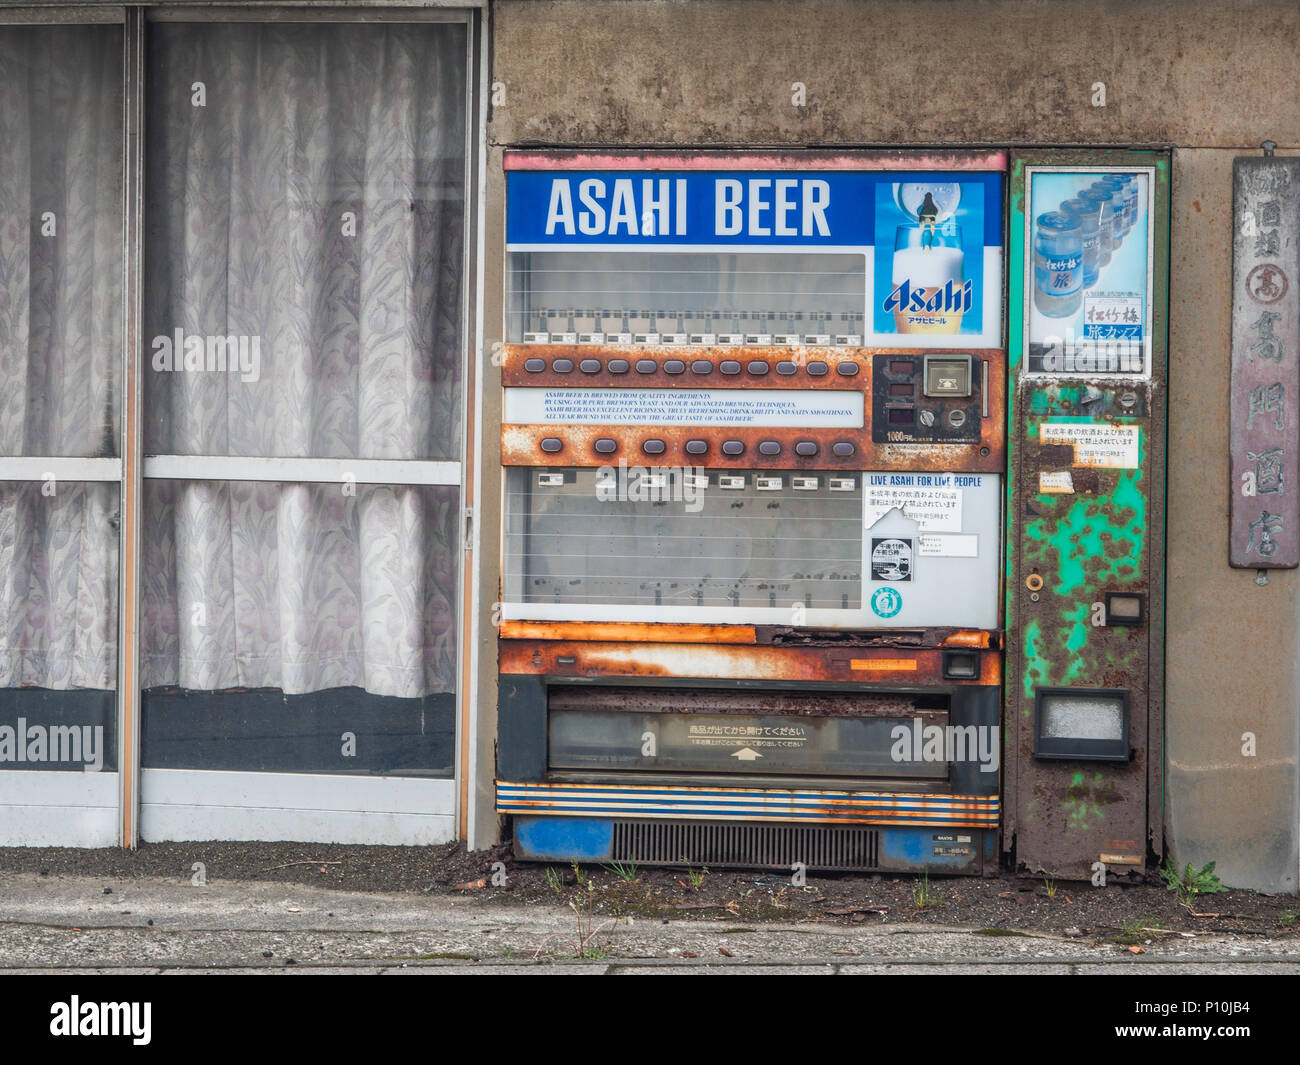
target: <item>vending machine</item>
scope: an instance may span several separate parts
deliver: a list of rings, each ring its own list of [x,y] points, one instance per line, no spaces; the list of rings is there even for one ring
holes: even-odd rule
[[[496,798],[520,859],[990,873],[997,871],[1003,748],[1001,724],[1007,369],[1003,335],[1005,154],[998,152],[517,152],[507,153],[507,338],[502,361],[504,487]]]
[[[1005,851],[1017,869],[1094,882],[1137,875],[1162,851],[1163,568],[1169,155],[1154,151],[1057,151],[1014,154],[1010,174],[1010,466],[1007,580],[1007,727]]]

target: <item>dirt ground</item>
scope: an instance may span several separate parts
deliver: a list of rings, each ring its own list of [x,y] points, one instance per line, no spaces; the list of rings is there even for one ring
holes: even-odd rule
[[[1239,890],[1195,896],[1184,906],[1151,869],[1144,883],[1111,879],[1106,888],[1042,878],[915,877],[885,874],[809,874],[803,887],[793,885],[790,875],[738,870],[549,865],[514,862],[507,845],[469,855],[460,843],[428,848],[279,843],[173,843],[142,845],[135,853],[116,849],[0,848],[0,871],[101,877],[124,880],[156,877],[189,881],[194,862],[203,862],[208,880],[281,882],[347,890],[431,894],[476,894],[504,907],[570,902],[594,914],[700,920],[747,926],[767,921],[894,924],[912,922],[978,929],[990,935],[1044,932],[1137,948],[1157,937],[1224,932],[1247,935],[1300,937],[1300,899]]]

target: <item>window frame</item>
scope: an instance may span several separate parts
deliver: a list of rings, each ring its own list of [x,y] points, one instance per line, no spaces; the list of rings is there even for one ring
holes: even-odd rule
[[[460,514],[455,551],[464,564],[455,573],[456,689],[456,765],[451,785],[453,838],[467,837],[466,799],[474,794],[464,774],[472,767],[473,707],[477,692],[477,649],[473,624],[479,579],[472,561],[478,531],[469,524],[482,433],[473,409],[482,386],[476,354],[482,332],[483,188],[486,105],[487,0],[355,0],[338,6],[289,2],[265,7],[250,2],[209,7],[200,0],[173,0],[166,4],[130,5],[92,0],[67,5],[7,6],[0,0],[0,26],[117,24],[123,26],[123,249],[122,384],[118,457],[110,458],[30,456],[5,458],[7,481],[60,480],[119,484],[117,732],[118,770],[118,844],[129,849],[139,844],[141,691],[139,685],[141,550],[144,481],[148,479],[386,484],[397,486],[445,486],[458,488]],[[459,457],[457,461],[146,455],[143,440],[143,383],[148,360],[143,328],[144,240],[147,207],[145,122],[146,44],[150,24],[163,22],[460,24],[466,26],[463,238],[461,256]]]

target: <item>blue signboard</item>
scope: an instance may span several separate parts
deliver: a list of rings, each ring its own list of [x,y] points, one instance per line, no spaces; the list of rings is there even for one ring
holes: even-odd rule
[[[774,251],[862,255],[864,343],[882,343],[941,346],[935,335],[948,335],[989,347],[1001,344],[1002,234],[1003,175],[999,172],[967,171],[941,172],[810,170],[777,171],[555,170],[511,171],[507,176],[507,250],[520,253],[549,251],[751,253]]]

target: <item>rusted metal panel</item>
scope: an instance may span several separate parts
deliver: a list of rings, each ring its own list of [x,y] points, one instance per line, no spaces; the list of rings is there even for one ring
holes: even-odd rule
[[[1148,848],[1160,845],[1161,674],[1159,666],[1163,538],[1165,323],[1168,161],[1157,154],[1076,152],[1040,154],[1028,163],[1082,167],[1155,165],[1154,247],[1148,261],[1154,273],[1151,315],[1152,357],[1149,377],[1025,376],[1022,361],[1024,324],[1016,289],[1025,284],[1024,161],[1012,162],[1012,360],[1017,369],[1011,419],[1008,557],[1007,812],[1003,841],[1022,868],[1077,879],[1091,879],[1100,861],[1115,875],[1144,866]],[[1035,757],[1036,699],[1041,689],[1068,689],[1084,697],[1091,690],[1115,689],[1128,695],[1128,762]],[[1145,611],[1139,623],[1117,623],[1107,611],[1107,593],[1139,598]]]
[[[530,344],[505,346],[502,381],[509,388],[788,390],[860,393],[864,412],[862,428],[844,427],[519,424],[502,425],[502,463],[508,466],[600,466],[615,462],[710,466],[722,469],[805,469],[1001,473],[1005,462],[1005,426],[999,412],[1005,407],[1005,359],[1000,349],[926,349],[928,355],[957,354],[973,356],[972,397],[962,401],[917,397],[917,408],[944,425],[948,408],[968,407],[975,412],[962,439],[936,439],[931,442],[891,442],[872,427],[874,361],[877,355],[916,359],[916,350],[879,348],[635,346]],[[649,372],[610,373],[609,360],[622,359],[634,367],[639,363]],[[781,444],[780,455],[760,457],[757,446],[765,440]],[[734,375],[722,375],[717,367],[727,360],[747,369]],[[745,447],[740,455],[723,454],[724,441],[740,441]],[[795,447],[803,441],[817,445],[815,455],[798,455]],[[687,453],[686,441],[704,441],[705,454]],[[826,372],[818,376],[807,374],[808,363],[825,363]],[[770,371],[757,375],[747,372],[750,362],[762,362]],[[698,375],[690,367],[695,362],[708,362],[713,369]],[[559,440],[560,451],[544,451],[542,440]],[[598,439],[613,441],[613,450],[594,451]],[[668,373],[664,366],[675,361],[686,368],[679,373]],[[836,455],[836,444],[852,444],[851,454]],[[589,374],[580,370],[585,359],[600,367]],[[545,368],[532,373],[523,367],[535,359]],[[853,364],[855,372],[847,377],[838,371],[844,364]],[[783,362],[794,368],[786,375],[775,370]],[[645,442],[653,440],[656,453],[646,452]],[[557,362],[569,370],[556,372]]]
[[[1300,512],[1296,500],[1299,483],[1296,462],[1300,455],[1300,158],[1240,157],[1234,160],[1234,204],[1231,419],[1230,565],[1240,568],[1294,568],[1300,564]]]
[[[638,643],[771,644],[794,646],[828,646],[837,645],[909,647],[994,648],[998,646],[997,634],[989,631],[933,628],[918,630],[873,632],[869,631],[827,630],[781,626],[721,625],[631,622],[556,622],[507,620],[501,620],[498,632],[502,639],[564,640],[603,641]]]
[[[611,641],[665,643],[753,644],[757,641],[755,626],[682,624],[630,622],[546,622],[502,620],[498,631],[502,639],[533,639]]]
[[[504,153],[504,170],[636,170],[657,168],[711,170],[743,169],[792,171],[813,170],[1002,171],[1006,169],[1006,153],[998,150],[957,151],[916,150],[804,151],[799,153],[760,150],[738,151],[603,151],[583,149],[562,149],[543,151],[512,150]]]
[[[807,647],[670,644],[638,644],[603,642],[501,640],[500,645],[500,673],[595,678],[663,678],[676,677],[768,681],[809,681],[886,684],[911,688],[942,685],[987,686],[1001,683],[1001,657],[996,651],[978,651],[978,676],[962,681],[943,679],[943,649],[921,648],[904,652],[894,648],[829,646]]]
[[[666,687],[657,688],[608,686],[556,686],[549,689],[548,710],[592,710],[640,713],[775,715],[794,717],[896,717],[914,715],[925,720],[947,721],[947,711],[918,707],[914,699],[895,693],[860,693],[830,692],[818,689],[797,693],[758,689],[713,689]]]

